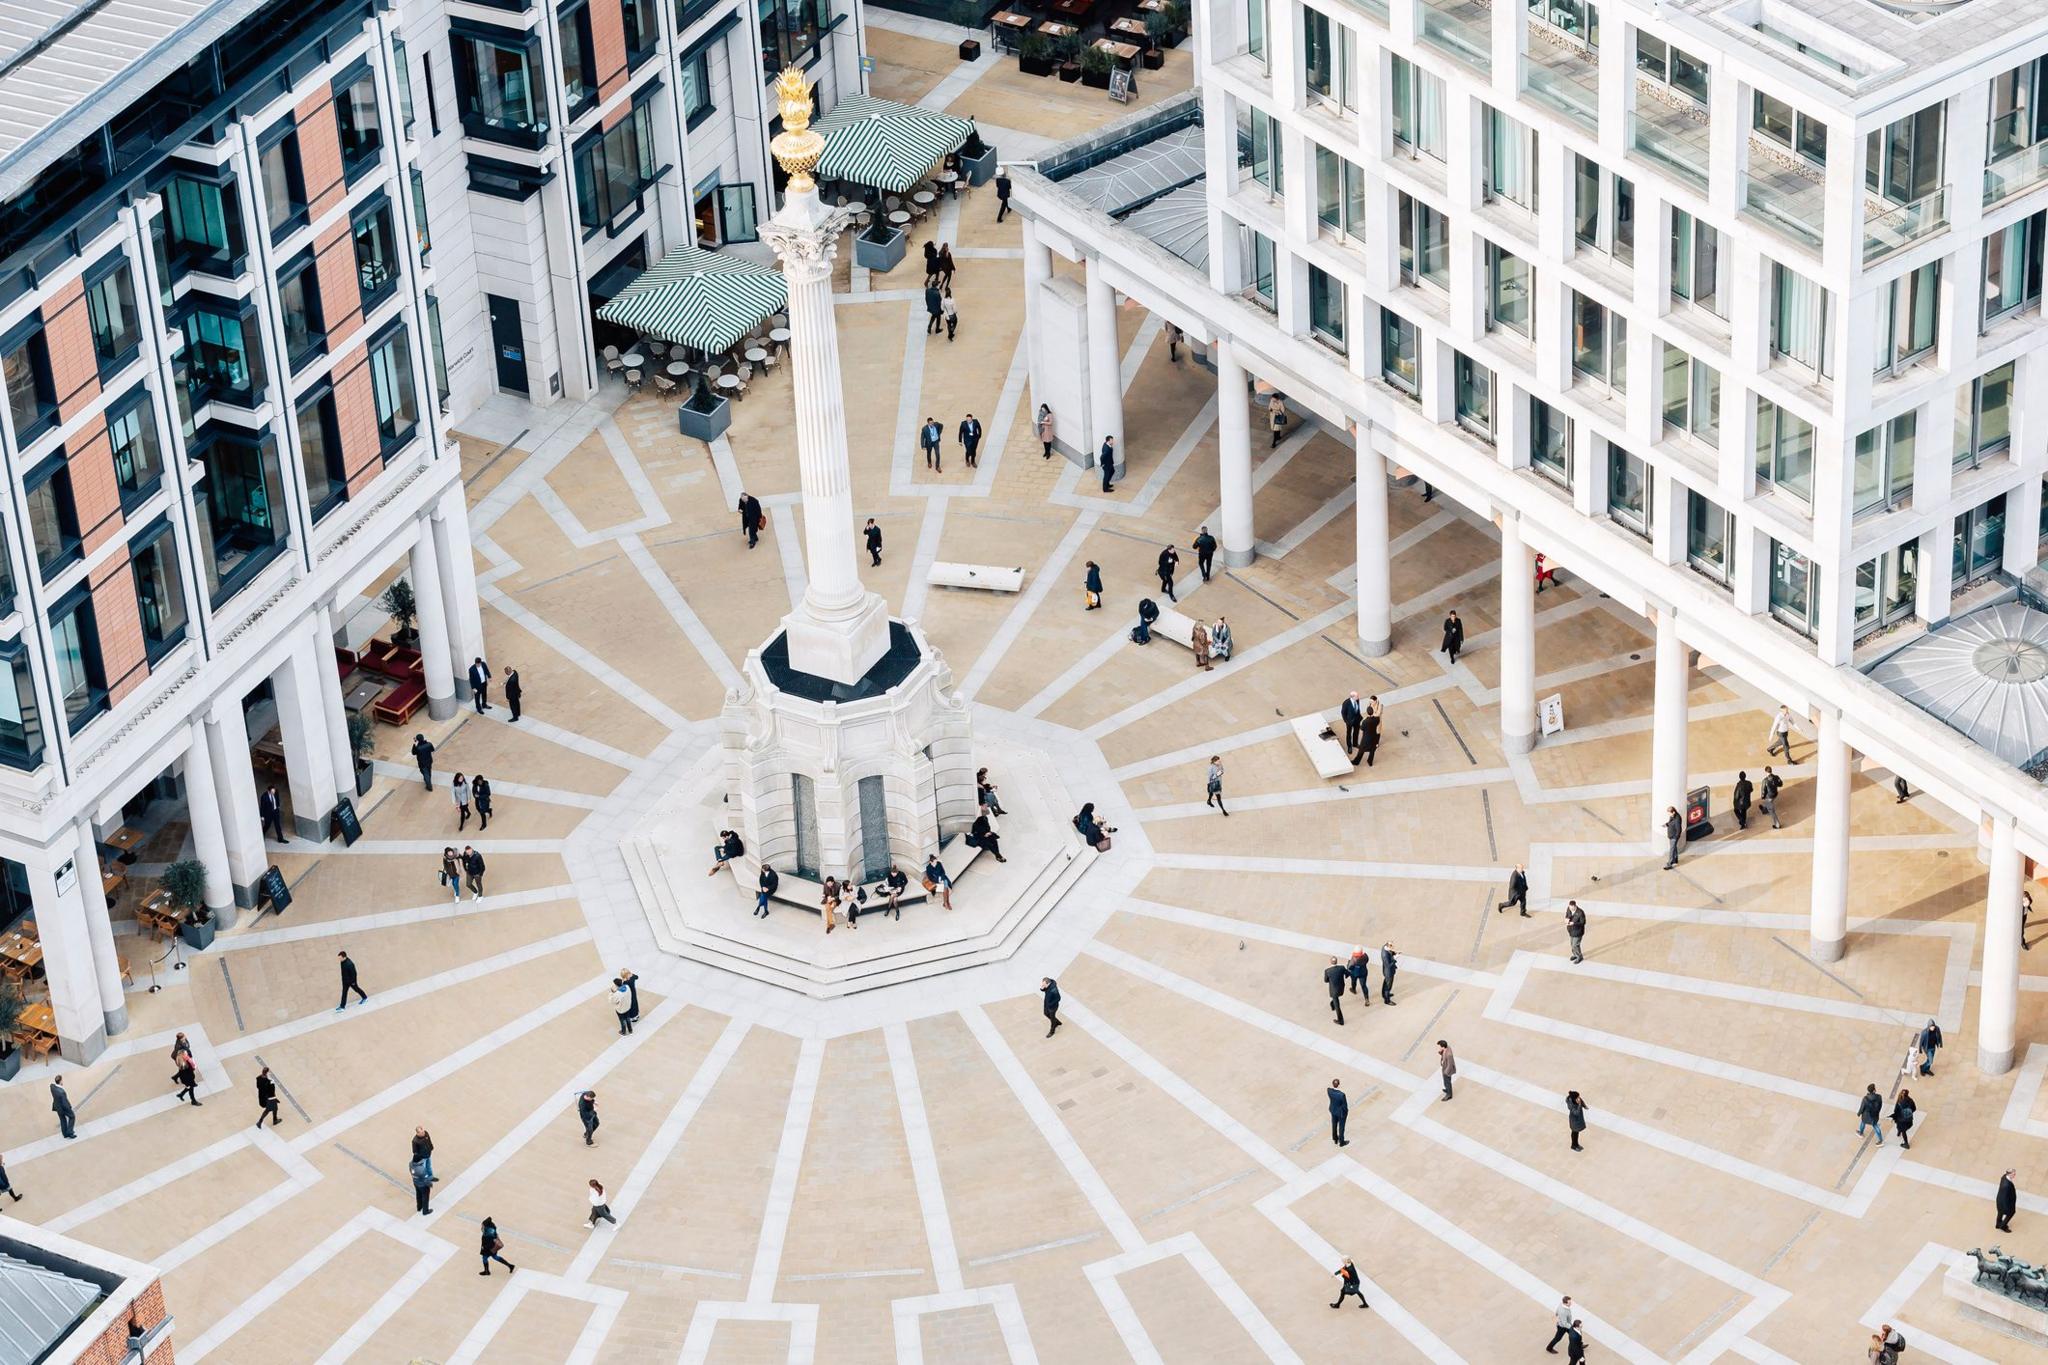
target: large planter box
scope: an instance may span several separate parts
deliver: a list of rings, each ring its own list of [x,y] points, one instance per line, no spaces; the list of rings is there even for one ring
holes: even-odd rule
[[[890,228],[887,236],[878,240],[867,231],[855,236],[855,264],[873,271],[888,272],[903,260],[907,250],[907,236],[902,230]]]
[[[217,933],[217,924],[212,918],[203,923],[186,923],[178,929],[179,936],[188,947],[202,951],[211,946]]]
[[[1143,55],[1143,64],[1146,69],[1157,70],[1162,68],[1165,54],[1163,49],[1155,47],[1147,50]]]
[[[1024,74],[1041,77],[1050,76],[1055,69],[1055,63],[1052,57],[1027,57],[1020,54],[1018,59],[1020,71]]]
[[[983,155],[974,158],[962,157],[962,166],[971,186],[980,186],[992,179],[998,168],[998,149],[993,145],[988,145]]]
[[[678,406],[677,411],[679,431],[683,436],[709,443],[725,433],[730,426],[731,414],[730,400],[719,396],[709,408],[698,407],[694,402],[686,402]]]
[[[358,797],[366,796],[370,791],[374,778],[374,769],[369,765],[364,765],[357,768],[355,774],[355,790]]]
[[[1061,81],[1068,83],[1075,83],[1081,79],[1081,68],[1076,64],[1063,64],[1059,69],[1058,74]],[[1106,89],[1106,77],[1103,84]]]
[[[977,60],[981,52],[981,45],[978,39],[963,39],[958,46],[959,59],[963,61],[972,61]]]
[[[1105,90],[1109,88],[1111,71],[1091,72],[1084,68],[1081,73],[1081,83],[1088,87]]]
[[[0,1057],[0,1082],[11,1081],[17,1076],[22,1065],[22,1049],[16,1046]]]

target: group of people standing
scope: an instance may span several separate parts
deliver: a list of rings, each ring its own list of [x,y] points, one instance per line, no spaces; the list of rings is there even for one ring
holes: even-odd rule
[[[942,472],[942,445],[945,435],[943,426],[935,416],[928,416],[919,431],[919,444],[927,467],[935,472]],[[978,449],[983,436],[983,425],[970,411],[965,416],[956,429],[956,437],[962,449],[966,465],[970,468],[978,468]],[[878,544],[870,549],[879,549]]]

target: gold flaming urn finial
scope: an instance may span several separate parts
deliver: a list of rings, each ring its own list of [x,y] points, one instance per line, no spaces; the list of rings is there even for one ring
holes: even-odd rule
[[[811,86],[799,68],[785,67],[772,83],[784,127],[771,141],[771,150],[789,179],[789,192],[800,193],[811,190],[814,185],[811,173],[822,155],[824,138],[811,129]]]

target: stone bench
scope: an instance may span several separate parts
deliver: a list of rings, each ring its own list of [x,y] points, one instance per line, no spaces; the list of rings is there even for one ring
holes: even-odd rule
[[[1322,715],[1316,714],[1291,720],[1290,728],[1320,777],[1331,778],[1349,775],[1355,768],[1340,739],[1333,737],[1325,738],[1322,733],[1331,727]]]
[[[1195,621],[1174,609],[1168,607],[1161,609],[1160,614],[1150,627],[1153,637],[1165,639],[1192,650]]]
[[[1020,567],[1006,567],[936,561],[928,569],[927,580],[929,585],[1014,593],[1020,591],[1024,581],[1024,570]]]

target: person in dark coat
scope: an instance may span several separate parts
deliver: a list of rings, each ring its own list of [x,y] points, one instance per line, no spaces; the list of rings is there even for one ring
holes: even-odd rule
[[[1162,592],[1172,601],[1177,601],[1174,591],[1174,579],[1178,561],[1177,549],[1170,545],[1160,551],[1157,562],[1157,574]]]
[[[757,885],[757,899],[755,915],[764,918],[769,916],[769,902],[779,888],[779,874],[764,861],[761,865]]]
[[[736,505],[741,520],[742,530],[747,537],[749,550],[755,547],[764,524],[764,513],[759,500],[743,490]]]
[[[1114,492],[1114,480],[1116,465],[1116,441],[1114,435],[1105,436],[1098,455],[1098,464],[1101,474],[1101,491],[1106,494]]]
[[[1518,905],[1520,917],[1529,917],[1529,912],[1527,906],[1528,882],[1524,865],[1517,863],[1511,873],[1507,882],[1507,898],[1496,905],[1496,912],[1501,913],[1510,905]]]
[[[479,1251],[482,1263],[481,1276],[487,1277],[491,1275],[490,1264],[494,1261],[505,1266],[508,1272],[516,1271],[516,1265],[502,1257],[503,1243],[493,1217],[487,1215],[481,1224]]]
[[[1008,861],[1000,852],[1000,839],[985,810],[977,815],[968,836],[971,846],[977,847],[990,854],[999,862]]]
[[[1783,785],[1783,779],[1774,772],[1771,766],[1766,765],[1759,793],[1761,807],[1763,811],[1771,816],[1773,830],[1782,828],[1778,810],[1778,797]]]
[[[423,780],[423,786],[431,792],[432,786],[432,771],[435,746],[420,733],[417,733],[410,749]]]
[[[1101,572],[1098,564],[1092,560],[1086,562],[1086,570],[1084,580],[1084,595],[1086,603],[1086,610],[1100,609],[1103,602],[1103,586]]]
[[[940,244],[937,256],[937,263],[942,287],[946,293],[950,294],[952,281],[956,266],[949,243]]]
[[[994,181],[999,206],[996,222],[1002,222],[1010,210],[1012,183],[1006,169],[999,172]]]
[[[1352,992],[1358,996],[1362,1006],[1369,1007],[1371,998],[1369,975],[1370,955],[1361,947],[1356,947],[1346,965]]]
[[[1352,691],[1340,706],[1340,716],[1345,729],[1344,746],[1354,764],[1358,761],[1356,756],[1363,748],[1364,709],[1358,692]]]
[[[1328,1102],[1333,1144],[1340,1146],[1349,1145],[1344,1133],[1348,1116],[1348,1098],[1341,1089],[1341,1080],[1334,1077],[1326,1091]]]
[[[1043,1012],[1049,1023],[1047,1037],[1051,1038],[1062,1022],[1058,1017],[1058,1013],[1061,997],[1056,981],[1050,977],[1042,978],[1040,989],[1043,997]]]
[[[1368,767],[1373,766],[1381,738],[1383,707],[1375,694],[1368,699],[1363,715],[1360,748]]]
[[[259,798],[259,814],[262,827],[277,843],[287,842],[283,827],[281,800],[276,786],[272,783]]]
[[[343,1012],[348,1002],[349,992],[354,991],[359,1001],[367,1002],[367,995],[359,986],[356,965],[344,950],[338,953],[341,988],[340,1002],[334,1012]]]
[[[1450,610],[1443,624],[1441,649],[1447,656],[1450,664],[1455,665],[1464,642],[1464,628],[1456,610]]]
[[[517,669],[507,668],[504,684],[504,695],[510,710],[509,722],[516,723],[520,720],[522,690]]]
[[[923,251],[925,270],[925,285],[928,289],[937,284],[939,279],[938,248],[936,241],[928,239],[923,245]]]
[[[1384,944],[1380,951],[1381,979],[1381,997],[1384,1003],[1391,1005],[1395,1002],[1392,994],[1394,978],[1398,968],[1397,955],[1390,942]]]
[[[983,436],[983,425],[969,412],[959,426],[957,432],[957,437],[964,450],[964,459],[967,467],[978,467],[978,448]]]
[[[943,438],[943,428],[935,417],[929,417],[920,429],[919,441],[928,467],[937,472],[942,472],[942,458],[941,445]]]
[[[432,1168],[432,1154],[434,1146],[430,1135],[423,1126],[416,1126],[415,1133],[411,1139],[410,1154],[412,1161],[424,1163],[425,1171],[430,1181],[437,1181]]]
[[[481,899],[484,894],[483,878],[486,870],[486,865],[482,855],[471,846],[466,845],[461,856],[468,887],[474,898]]]
[[[1575,963],[1583,963],[1582,944],[1587,922],[1586,914],[1576,901],[1568,901],[1564,916],[1567,932],[1571,947],[1571,961]]]
[[[1582,1098],[1575,1089],[1567,1093],[1565,1099],[1570,1135],[1570,1148],[1575,1151],[1583,1151],[1580,1142],[1580,1135],[1586,1128],[1586,1106]]]
[[[1943,1046],[1943,1036],[1938,1022],[1931,1018],[1921,1032],[1918,1042],[1921,1058],[1918,1074],[1926,1076],[1933,1075],[1934,1054]]]
[[[1663,865],[1663,870],[1670,870],[1676,867],[1685,827],[1683,819],[1676,807],[1668,806],[1663,828],[1669,847],[1667,863]]]
[[[433,1180],[426,1170],[426,1162],[419,1160],[415,1160],[410,1163],[409,1167],[416,1203],[416,1211],[423,1216],[432,1214],[431,1201],[431,1189]]]
[[[1343,1025],[1342,1000],[1348,975],[1345,967],[1332,955],[1323,975],[1329,996],[1329,1005],[1337,1025]]]
[[[271,1120],[273,1128],[281,1122],[277,1086],[267,1066],[259,1071],[255,1084],[259,1107],[259,1117],[255,1126],[261,1129],[265,1116]]]
[[[50,1086],[51,1108],[58,1118],[61,1136],[66,1140],[75,1139],[75,1112],[63,1083],[62,1075],[55,1076]]]
[[[1859,1099],[1858,1110],[1859,1121],[1857,1133],[1860,1138],[1867,1129],[1875,1133],[1878,1146],[1883,1146],[1881,1123],[1883,1101],[1874,1084],[1868,1084],[1864,1095]]]
[[[1203,525],[1194,539],[1191,546],[1197,554],[1198,568],[1202,579],[1205,583],[1210,580],[1213,561],[1218,543],[1207,526]]]
[[[175,1079],[180,1087],[174,1098],[188,1100],[194,1107],[201,1107],[201,1102],[196,1099],[196,1088],[199,1078],[193,1059],[189,1053],[182,1056]]]
[[[1732,809],[1738,821],[1738,829],[1746,829],[1748,814],[1752,803],[1754,785],[1748,777],[1746,771],[1739,771],[1732,793]]]
[[[871,566],[880,566],[883,541],[883,534],[874,518],[868,518],[863,531],[865,545],[871,556]]]
[[[2015,1170],[2009,1168],[2001,1175],[1995,1198],[1996,1219],[1995,1224],[1998,1230],[2008,1232],[2012,1230],[2010,1225],[2017,1209],[2017,1190],[2014,1181]]]
[[[579,1095],[577,1103],[577,1113],[582,1125],[586,1146],[594,1146],[594,1133],[600,1125],[594,1090],[585,1090]]]
[[[1354,1295],[1358,1297],[1360,1309],[1365,1309],[1369,1307],[1360,1287],[1360,1278],[1351,1258],[1346,1257],[1341,1265],[1334,1273],[1340,1280],[1340,1288],[1339,1299],[1329,1306],[1334,1309],[1340,1308],[1346,1296]]]
[[[474,657],[467,671],[467,680],[471,688],[473,702],[477,714],[484,714],[491,709],[488,699],[488,687],[492,672],[482,657]]]
[[[480,819],[480,832],[488,828],[488,823],[492,810],[492,791],[488,780],[480,774],[472,780],[471,787],[472,800],[476,811]]]
[[[1586,1355],[1583,1337],[1583,1321],[1575,1319],[1571,1328],[1567,1335],[1567,1361],[1572,1362],[1584,1361]]]
[[[1091,847],[1098,847],[1108,833],[1114,832],[1099,822],[1096,816],[1094,802],[1085,803],[1073,821],[1076,830]]]
[[[928,315],[927,335],[936,334],[941,330],[943,323],[943,296],[934,278],[924,289],[924,300]],[[930,261],[936,275],[936,252]]]
[[[0,1191],[9,1195],[13,1201],[20,1202],[23,1196],[12,1187],[4,1165],[4,1160],[0,1160]]]
[[[1902,1087],[1895,1098],[1890,1117],[1894,1124],[1903,1150],[1910,1150],[1909,1133],[1915,1118],[1917,1107],[1908,1090]]]

